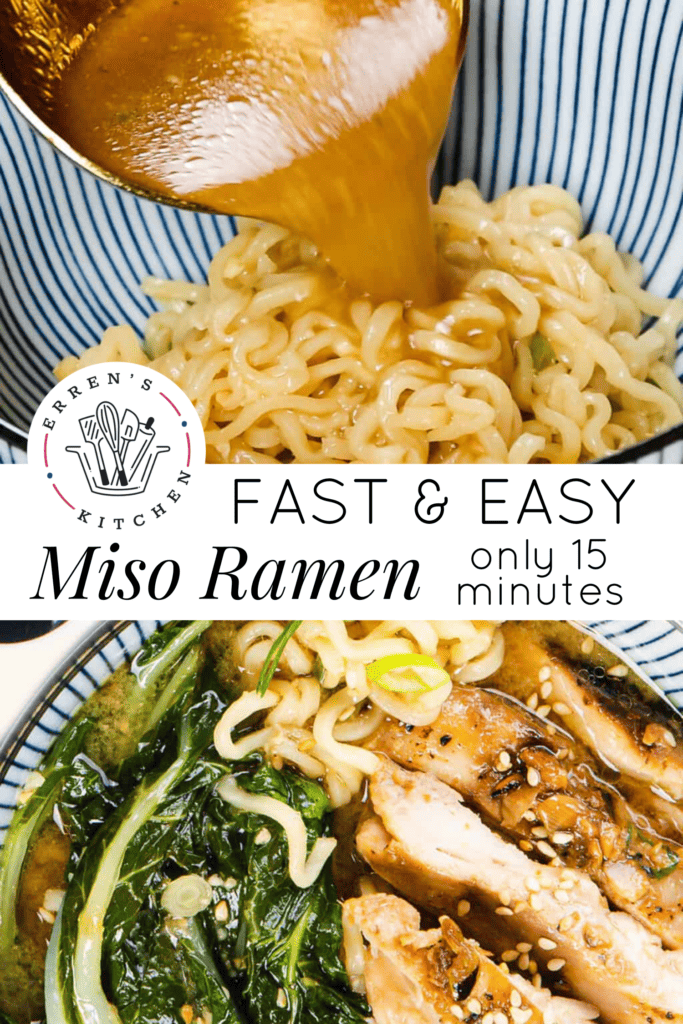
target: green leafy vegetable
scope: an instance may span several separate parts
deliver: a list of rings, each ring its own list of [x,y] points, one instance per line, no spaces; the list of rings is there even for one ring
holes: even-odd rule
[[[231,892],[235,918],[239,925],[217,940],[225,960],[231,963],[252,1021],[274,1024],[326,1024],[330,1021],[360,1024],[370,1013],[364,1001],[350,990],[348,978],[339,956],[342,944],[341,911],[328,862],[316,881],[306,889],[298,888],[289,878],[287,845],[282,828],[270,818],[236,810],[215,797],[208,803],[207,842],[220,866],[220,873],[239,882]],[[233,768],[233,776],[241,789],[282,800],[302,813],[307,829],[309,851],[317,838],[331,834],[328,800],[320,785],[286,768],[278,772],[258,757]]]
[[[115,770],[106,774],[80,750],[69,760],[57,794],[58,811],[68,825],[73,841],[67,892],[52,932],[45,972],[47,1024],[179,1024],[184,1006],[213,1024],[363,1024],[371,1012],[362,998],[352,992],[340,955],[342,944],[341,914],[329,861],[312,885],[305,889],[293,884],[288,871],[288,845],[282,827],[270,818],[226,804],[216,790],[227,769],[213,746],[213,732],[226,707],[224,692],[195,642],[163,684],[166,705],[133,753]],[[242,790],[282,801],[300,813],[305,824],[308,849],[332,832],[329,803],[322,786],[286,767],[278,771],[257,754],[230,765],[231,776]],[[212,903],[189,920],[172,921],[162,907],[162,894],[171,880],[189,872],[199,874],[211,884]]]
[[[23,865],[30,846],[46,820],[50,817],[62,784],[69,773],[74,759],[82,751],[84,742],[92,726],[91,720],[86,716],[78,716],[68,723],[39,768],[44,781],[14,813],[0,855],[0,968],[12,948],[16,933],[16,917],[15,906]]]
[[[553,349],[547,338],[538,331],[530,341],[529,348],[535,371],[539,372],[552,365],[557,363],[557,358]]]
[[[267,691],[280,659],[289,640],[301,625],[303,620],[296,620],[289,623],[288,625],[276,639],[273,643],[264,662],[259,678],[256,690],[259,696],[263,696]]]
[[[15,904],[21,873],[26,856],[41,827],[51,814],[65,780],[71,776],[73,762],[83,751],[94,724],[87,702],[83,710],[67,724],[39,767],[44,782],[14,814],[0,856],[0,965],[13,946],[16,934]],[[144,646],[132,665],[137,684],[132,690],[130,720],[132,729],[140,735],[161,718],[176,697],[176,688],[183,683],[173,674],[167,686],[168,677],[186,650],[195,643],[210,623],[206,622],[193,622],[185,626],[173,624],[155,633]]]

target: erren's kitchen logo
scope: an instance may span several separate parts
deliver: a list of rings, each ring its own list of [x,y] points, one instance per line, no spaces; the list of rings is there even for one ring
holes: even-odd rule
[[[80,522],[95,528],[119,530],[140,527],[159,520],[180,503],[205,457],[205,443],[200,421],[191,403],[178,387],[156,371],[128,363],[107,363],[81,369],[60,382],[42,402],[32,422],[28,446],[29,465],[38,472],[60,505]]]
[[[101,495],[135,495],[144,493],[152,475],[158,455],[171,451],[169,446],[157,442],[153,415],[143,424],[135,411],[127,407],[121,416],[116,405],[110,401],[100,401],[93,414],[79,418],[79,425],[83,443],[69,446],[65,450],[78,456],[83,473],[92,492]]]

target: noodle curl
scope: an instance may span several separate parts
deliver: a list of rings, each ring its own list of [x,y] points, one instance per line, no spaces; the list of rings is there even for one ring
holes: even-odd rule
[[[487,204],[470,181],[444,189],[432,213],[449,301],[429,310],[351,296],[314,247],[276,226],[241,220],[239,233],[213,258],[206,285],[148,279],[142,289],[163,307],[148,319],[142,345],[130,326],[111,327],[98,346],[63,361],[55,370],[60,380],[82,365],[119,360],[148,364],[174,380],[193,401],[205,429],[209,461],[231,463],[525,463],[532,462],[571,463],[603,457],[647,438],[681,421],[683,390],[672,368],[677,331],[683,321],[683,301],[657,298],[641,288],[642,270],[635,259],[618,253],[612,240],[602,233],[584,236],[580,207],[568,193],[551,185],[520,187]],[[534,340],[540,333],[552,356],[549,360],[534,359]],[[643,332],[646,316],[657,321]]]

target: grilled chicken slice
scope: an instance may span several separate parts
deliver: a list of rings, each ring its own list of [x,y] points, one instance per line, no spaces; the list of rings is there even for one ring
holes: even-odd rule
[[[511,918],[520,938],[532,945],[534,958],[546,975],[567,983],[573,993],[597,1008],[606,1024],[683,1024],[683,953],[663,950],[659,940],[627,913],[611,911],[597,886],[584,874],[567,868],[539,864],[488,828],[474,812],[465,807],[459,794],[438,780],[421,772],[412,773],[385,761],[372,776],[370,787],[371,802],[387,836],[384,858],[419,866],[432,887],[466,886],[498,915]],[[373,862],[363,825],[358,834],[358,849],[381,876],[383,861]]]
[[[648,786],[657,787],[675,800],[683,800],[683,738],[679,719],[672,710],[669,714],[665,701],[647,703],[634,684],[629,685],[621,678],[572,666],[556,646],[533,635],[525,624],[507,623],[504,629],[506,648],[505,664],[489,682],[525,701],[537,701],[550,709],[559,705],[563,722],[610,767]]]
[[[569,866],[585,870],[617,907],[628,911],[654,931],[670,948],[683,948],[683,848],[661,836],[642,808],[636,812],[612,786],[598,777],[600,766],[582,744],[508,696],[481,688],[457,686],[443,706],[440,715],[431,726],[411,728],[391,719],[384,722],[373,736],[369,745],[406,767],[423,769],[456,789],[484,815],[522,845],[523,849],[547,860],[557,854]]]
[[[556,998],[496,965],[472,939],[465,939],[457,925],[448,917],[440,918],[440,927],[427,931],[420,930],[420,914],[404,900],[390,895],[374,895],[349,900],[342,906],[347,967],[351,978],[362,980],[376,1024],[453,1024],[454,1020],[495,1024],[503,1021],[524,1024],[584,1024],[598,1016],[594,1008],[572,1000]]]

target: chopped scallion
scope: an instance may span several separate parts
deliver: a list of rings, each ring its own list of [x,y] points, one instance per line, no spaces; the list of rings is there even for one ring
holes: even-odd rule
[[[406,694],[432,691],[450,682],[450,676],[436,660],[430,656],[416,653],[403,653],[382,657],[368,666],[366,672],[368,680],[389,691]]]
[[[557,358],[553,349],[547,338],[538,331],[531,339],[529,347],[535,371],[539,372],[552,365],[557,362]]]

